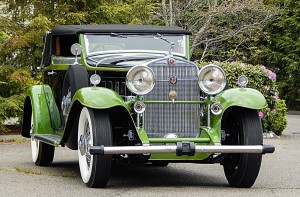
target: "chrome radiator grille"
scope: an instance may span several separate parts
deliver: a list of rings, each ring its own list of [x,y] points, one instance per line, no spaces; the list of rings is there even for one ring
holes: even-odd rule
[[[199,132],[200,126],[199,104],[147,104],[144,116],[145,120],[145,124],[144,126],[149,138],[160,138],[169,133],[174,133],[179,137],[196,137]],[[183,62],[172,65],[164,64],[163,65],[158,63],[150,65],[156,75],[156,84],[153,90],[148,94],[144,96],[144,101],[170,101],[169,93],[172,89],[177,92],[177,97],[176,101],[184,101],[199,100],[200,96],[200,91],[197,82],[197,73],[198,69],[195,65],[184,62]],[[169,81],[170,77],[174,77],[175,75],[178,80],[176,84],[171,84]]]

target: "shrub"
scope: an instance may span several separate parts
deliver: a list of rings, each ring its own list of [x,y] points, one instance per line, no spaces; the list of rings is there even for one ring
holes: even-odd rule
[[[280,135],[287,125],[287,121],[285,116],[287,110],[286,106],[285,101],[279,98],[278,87],[276,83],[276,74],[264,66],[260,65],[255,66],[250,64],[246,64],[241,62],[219,62],[215,61],[211,62],[223,68],[225,71],[228,82],[228,88],[234,88],[238,87],[237,80],[239,76],[244,75],[248,77],[248,83],[247,87],[251,88],[256,89],[262,93],[266,99],[268,106],[263,109],[258,111],[259,116],[261,120],[264,132],[273,132]],[[206,65],[208,63],[201,63],[200,66]]]
[[[28,68],[17,68],[10,66],[0,66],[0,134],[4,134],[8,131],[6,127],[2,125],[7,119],[17,117],[22,122],[23,106],[26,95],[26,90],[31,86],[35,84],[40,83],[31,77],[30,73]]]

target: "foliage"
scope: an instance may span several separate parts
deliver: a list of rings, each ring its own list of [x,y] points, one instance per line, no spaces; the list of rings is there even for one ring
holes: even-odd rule
[[[265,131],[273,131],[275,134],[280,135],[281,135],[284,129],[286,128],[287,124],[287,119],[285,118],[286,114],[286,109],[287,111],[286,105],[284,100],[278,99],[276,103],[275,104],[274,109],[277,109],[275,110],[270,110],[270,108],[267,108],[263,110],[264,116],[264,118],[262,118],[262,122],[265,129]]]
[[[279,89],[283,98],[287,101],[289,107],[300,110],[300,103],[296,100],[300,98],[300,33],[300,2],[297,0],[277,0],[277,5],[283,7],[283,8],[280,14],[276,16],[274,20],[265,28],[265,35],[259,44],[260,49],[263,57],[261,61],[263,63],[266,65],[271,65],[277,70],[278,76],[279,85]]]
[[[246,64],[241,62],[222,62],[214,61],[213,63],[223,68],[226,74],[227,79],[229,88],[234,88],[238,87],[237,80],[239,76],[244,75],[248,77],[248,83],[247,87],[256,89],[261,92],[264,96],[269,106],[258,112],[263,124],[263,128],[264,132],[268,132],[272,131],[279,135],[280,135],[285,128],[287,123],[286,116],[286,108],[285,101],[280,99],[279,98],[278,88],[276,82],[276,74],[264,66],[260,65],[254,66],[250,64]],[[199,65],[204,65],[208,63],[204,62]]]
[[[139,0],[135,1],[129,0],[118,1],[106,0],[105,1],[99,0],[94,1],[80,0],[45,0],[41,1],[5,0],[1,0],[5,3],[5,7],[0,11],[0,16],[3,15],[6,17],[0,17],[0,61],[4,65],[8,64],[16,67],[29,66],[36,66],[40,64],[42,56],[43,42],[43,36],[45,32],[49,30],[54,26],[61,24],[121,24],[150,24],[151,11],[154,7],[155,3],[149,0]]]
[[[3,35],[7,35],[1,38],[0,39],[0,62],[4,65],[11,65],[15,67],[39,65],[41,61],[41,57],[43,46],[43,42],[42,38],[45,33],[49,28],[51,24],[49,20],[46,17],[39,15],[26,24],[20,25],[15,24],[12,20],[2,18],[1,22],[4,21],[13,25],[7,25],[7,27],[5,23],[0,23],[0,28],[4,30]]]
[[[7,118],[18,117],[20,121],[22,116],[23,110],[23,106],[26,94],[26,90],[31,86],[39,82],[35,80],[30,76],[29,70],[25,68],[21,68],[17,69],[12,66],[0,66],[0,77],[1,81],[0,86],[0,125],[2,125]],[[6,131],[4,127],[2,126],[0,128],[0,133]]]
[[[193,32],[191,47],[191,53],[193,53],[193,58],[208,61],[213,59],[223,61],[225,60],[236,59],[236,56],[243,55],[242,53],[246,50],[247,55],[253,51],[248,50],[254,40],[256,40],[262,32],[262,29],[269,20],[271,20],[274,15],[277,11],[276,7],[270,4],[266,4],[261,0],[256,1],[242,0],[216,0],[212,1],[194,0],[181,1],[175,0],[163,0],[157,12],[158,16],[164,21],[165,25],[176,25],[187,29]]]

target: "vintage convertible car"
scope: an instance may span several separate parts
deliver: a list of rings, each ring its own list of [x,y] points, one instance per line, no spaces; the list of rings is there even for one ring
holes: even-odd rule
[[[41,68],[43,75],[43,85],[32,86],[25,101],[22,135],[31,139],[32,162],[41,167],[52,164],[55,147],[66,146],[73,150],[78,150],[79,163],[82,180],[89,187],[105,187],[109,180],[112,163],[152,163],[153,165],[164,166],[171,162],[210,163],[222,163],[229,185],[236,187],[250,187],[254,184],[260,169],[262,154],[274,152],[275,148],[271,145],[263,145],[262,128],[257,110],[266,107],[267,103],[263,95],[256,90],[247,87],[247,77],[243,76],[238,79],[241,88],[228,89],[225,71],[217,65],[210,64],[200,68],[189,60],[189,42],[190,32],[177,27],[130,25],[63,25],[55,27],[44,36],[45,43]]]

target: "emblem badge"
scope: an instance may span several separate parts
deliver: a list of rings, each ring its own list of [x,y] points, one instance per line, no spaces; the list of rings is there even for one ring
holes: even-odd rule
[[[178,80],[176,76],[173,76],[169,78],[170,85],[171,84],[173,85],[176,84]]]

